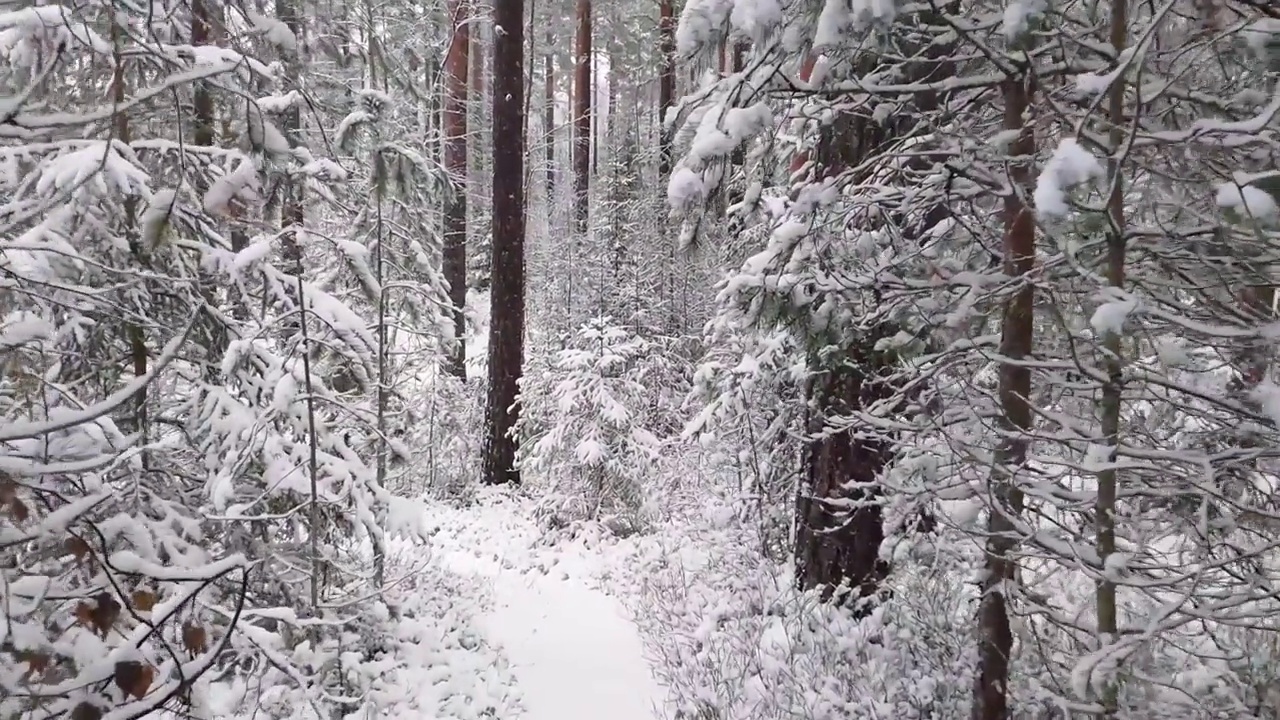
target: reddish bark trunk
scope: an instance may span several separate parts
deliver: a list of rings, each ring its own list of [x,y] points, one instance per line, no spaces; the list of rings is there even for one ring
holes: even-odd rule
[[[876,489],[879,476],[892,457],[894,450],[888,441],[855,436],[847,431],[839,431],[809,442],[806,447],[805,484],[798,496],[797,515],[796,565],[798,585],[803,589],[821,589],[822,598],[855,605],[858,600],[874,595],[888,572],[888,565],[879,558],[879,547],[884,538],[880,494]],[[879,377],[890,368],[876,353],[853,351],[842,365],[815,378],[808,394],[817,411],[808,432],[820,433],[829,418],[845,415],[892,396],[897,389]],[[875,337],[863,347],[874,348]]]
[[[466,379],[465,329],[467,212],[468,174],[468,109],[470,38],[469,28],[470,8],[468,0],[451,0],[449,5],[454,27],[453,37],[446,54],[445,64],[444,133],[444,165],[455,187],[446,201],[444,216],[443,274],[449,285],[449,296],[457,343],[447,363],[447,370],[451,375]]]
[[[849,591],[842,599],[852,602],[876,594],[890,568],[878,556],[884,536],[879,476],[894,458],[896,439],[863,429],[821,435],[808,442],[804,482],[797,506],[796,568],[798,584],[805,589],[822,588],[824,599],[832,599],[843,585]],[[892,378],[897,359],[873,349],[880,339],[897,334],[898,328],[887,326],[867,331],[865,336],[851,340],[842,357],[835,359],[815,380],[808,391],[815,414],[809,432],[818,434],[832,418],[844,417],[903,393],[902,383]],[[900,124],[884,124],[864,114],[843,113],[820,129],[812,147],[793,156],[790,171],[796,174],[812,161],[816,178],[828,178],[850,170],[884,152],[894,138],[910,129]],[[942,215],[929,208],[921,221],[901,212],[905,240],[945,218],[945,206]],[[921,94],[913,103],[922,113],[936,110],[937,97]],[[809,82],[817,61],[812,54],[803,59],[799,79]],[[927,510],[922,510],[915,523],[917,530],[928,531],[934,522]],[[730,72],[743,70],[741,46],[734,48]],[[922,77],[936,70],[930,62],[911,69]],[[900,398],[904,411],[911,398]]]
[[[573,154],[575,199],[574,203],[576,228],[579,234],[585,234],[588,228],[592,129],[592,0],[577,0],[576,9],[575,73],[574,91]]]
[[[503,31],[494,33],[493,142],[493,214],[491,312],[488,361],[489,386],[486,410],[486,438],[483,456],[482,479],[486,484],[520,483],[520,475],[516,464],[517,440],[512,433],[520,414],[518,391],[522,371],[525,303],[524,292],[524,169],[525,139],[522,132],[524,105],[524,9],[522,0],[495,0],[494,23]]]
[[[659,79],[659,99],[660,148],[659,169],[660,177],[665,179],[669,176],[673,163],[671,137],[665,129],[666,116],[674,103],[676,68],[675,67],[675,22],[673,0],[660,0],[659,11],[659,30],[660,36],[659,45],[662,58],[662,64]]]

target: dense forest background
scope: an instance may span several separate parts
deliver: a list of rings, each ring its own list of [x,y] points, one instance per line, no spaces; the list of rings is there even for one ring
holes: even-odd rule
[[[496,650],[466,629],[475,592],[435,551],[451,542],[485,552],[511,540],[456,520],[461,506],[525,516],[538,530],[531,545],[577,544],[608,556],[613,589],[631,608],[674,717],[695,720],[1038,718],[1280,718],[1280,391],[1274,371],[1280,251],[1280,8],[1268,0],[567,0],[74,0],[0,3],[0,719],[516,717]]]

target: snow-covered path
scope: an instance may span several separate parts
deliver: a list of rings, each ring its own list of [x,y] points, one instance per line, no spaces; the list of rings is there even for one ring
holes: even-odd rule
[[[463,510],[440,527],[438,549],[450,570],[478,578],[491,588],[489,602],[478,618],[478,626],[491,643],[500,646],[514,673],[524,709],[522,720],[655,720],[665,693],[651,674],[638,633],[619,602],[588,582],[593,558],[582,555],[581,550],[539,558],[529,544],[536,535],[529,520],[520,516],[518,505],[504,504],[498,507],[486,505]]]
[[[655,717],[655,705],[662,697],[644,659],[641,640],[616,601],[576,580],[537,574],[523,575],[506,569],[495,579],[493,608],[480,624],[490,637],[503,646],[517,678],[526,710],[525,720],[650,720]]]

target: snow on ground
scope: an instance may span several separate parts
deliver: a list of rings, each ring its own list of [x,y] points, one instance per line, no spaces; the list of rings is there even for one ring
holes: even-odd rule
[[[621,602],[600,587],[600,575],[609,571],[607,557],[579,541],[555,546],[545,542],[530,515],[528,504],[500,492],[485,493],[479,501],[467,508],[434,507],[427,522],[434,527],[433,552],[447,570],[486,584],[489,592],[476,622],[489,643],[499,648],[509,664],[522,700],[524,720],[651,720],[659,716],[665,694],[650,672],[639,633],[628,617]]]

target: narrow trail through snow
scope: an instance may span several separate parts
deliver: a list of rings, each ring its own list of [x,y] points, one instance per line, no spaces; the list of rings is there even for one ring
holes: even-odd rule
[[[638,632],[619,602],[587,581],[591,564],[601,562],[579,547],[549,557],[537,558],[531,544],[536,532],[514,503],[496,506],[486,504],[462,510],[441,528],[439,549],[448,568],[481,579],[491,586],[490,602],[478,618],[481,631],[503,651],[515,675],[524,710],[521,720],[655,720],[664,697],[661,687],[652,676]]]
[[[495,582],[494,607],[480,625],[505,648],[518,682],[526,709],[525,720],[652,720],[656,703],[661,697],[643,656],[641,640],[615,600],[572,579],[520,574],[504,570]]]

